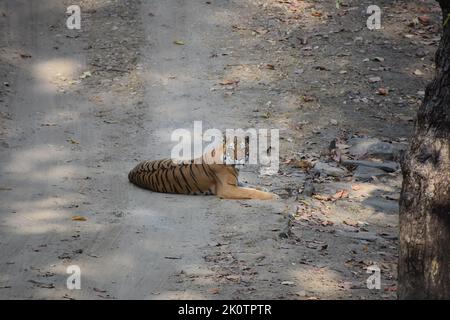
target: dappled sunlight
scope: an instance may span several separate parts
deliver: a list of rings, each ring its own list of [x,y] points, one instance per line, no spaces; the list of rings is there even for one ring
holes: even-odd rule
[[[29,208],[42,209],[47,209],[57,207],[61,207],[70,205],[79,200],[79,194],[75,193],[71,195],[69,194],[65,194],[64,197],[55,197],[39,198],[41,199],[23,201],[14,203],[10,208],[17,210],[29,210]]]
[[[305,266],[305,267],[292,270],[288,273],[298,286],[304,290],[319,295],[324,298],[336,296],[336,295],[339,290],[339,285],[342,281],[342,276],[337,272],[326,267],[322,268],[314,268]]]
[[[45,114],[43,120],[44,125],[54,126],[58,125],[59,126],[70,124],[80,120],[80,110],[78,110],[74,106],[73,110],[56,110],[53,112]]]
[[[15,179],[33,179],[52,181],[57,181],[62,178],[68,178],[73,177],[76,171],[76,167],[69,164],[56,164],[57,162],[66,158],[68,153],[62,147],[51,145],[41,145],[29,149],[16,151],[11,156],[9,163],[4,166],[3,171],[15,174]]]
[[[169,86],[173,83],[175,86],[181,82],[183,86],[192,85],[198,85],[197,80],[198,82],[198,75],[185,73],[181,73],[180,70],[172,69],[174,70],[169,70],[159,71],[152,68],[149,72],[145,74],[145,77],[158,85]]]
[[[53,92],[59,87],[57,86],[66,85],[67,81],[75,81],[80,75],[79,73],[82,66],[79,62],[73,59],[63,58],[54,58],[56,59],[47,60],[42,62],[38,62],[33,65],[32,70],[33,75],[37,78],[38,82],[35,86],[35,90],[38,92]]]
[[[31,220],[27,219],[13,218],[11,219],[7,219],[7,223],[14,226],[10,228],[9,232],[16,233],[20,235],[43,235],[55,232],[61,234],[62,234],[71,230],[71,227],[65,223],[56,223],[45,221],[38,223],[34,218]],[[46,210],[44,211],[40,211],[40,215],[46,215],[51,214],[53,217],[61,213],[53,211]],[[39,212],[38,210],[34,212]]]

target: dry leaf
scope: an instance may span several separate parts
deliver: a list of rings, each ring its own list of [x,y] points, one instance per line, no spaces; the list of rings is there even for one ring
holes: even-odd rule
[[[317,200],[324,201],[330,201],[331,199],[331,197],[329,196],[315,194],[314,196],[313,194],[313,198]]]
[[[20,53],[20,57],[26,59],[26,58],[30,58],[33,56],[30,54],[24,53]]]
[[[315,98],[311,96],[304,96],[302,97],[304,102],[311,102],[315,100]]]
[[[239,82],[239,80],[233,80],[227,79],[229,80],[224,80],[218,83],[221,85],[231,85],[238,84]]]
[[[349,195],[348,191],[344,190],[342,190],[337,192],[331,197],[336,200],[339,199],[348,198]]]
[[[358,227],[359,225],[358,223],[350,220],[343,220],[343,224],[354,227]]]
[[[299,168],[303,170],[308,171],[313,168],[313,166],[310,161],[304,160],[296,160],[298,161],[294,161],[293,164],[294,167]]]
[[[219,288],[210,288],[212,289],[208,289],[209,293],[214,294],[219,294],[220,291]]]
[[[425,25],[429,25],[430,21],[430,18],[428,16],[424,15],[423,16],[419,16],[418,19],[418,20],[421,24],[427,26]]]
[[[72,138],[70,139],[67,140],[67,141],[73,144],[78,144],[80,143],[76,140]]]
[[[331,226],[335,224],[331,221],[329,220],[325,220],[323,221],[322,221],[321,225],[324,226]]]
[[[84,71],[80,76],[79,78],[82,79],[84,79],[88,77],[91,77],[92,75],[91,71]]]
[[[72,219],[72,221],[87,221],[87,219],[83,216],[82,216],[76,215],[78,216],[73,216]]]
[[[377,94],[385,96],[387,96],[389,92],[388,89],[384,88],[379,88],[377,92]]]

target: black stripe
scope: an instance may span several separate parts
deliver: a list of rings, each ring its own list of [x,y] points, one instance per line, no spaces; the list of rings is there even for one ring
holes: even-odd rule
[[[186,188],[188,189],[188,193],[191,193],[192,191],[191,187],[188,182],[183,172],[183,169],[186,167],[184,166],[182,167],[180,167],[180,172],[183,179],[186,184]]]
[[[183,187],[177,177],[175,173],[176,169],[179,169],[179,166],[177,166],[177,168],[176,166],[172,172],[172,175],[174,180],[178,185],[180,187],[180,191],[177,193],[184,193]]]
[[[190,176],[191,176],[198,191],[202,191],[201,190],[198,185],[198,183],[195,177],[195,173],[194,175],[192,168],[192,165],[189,166]]]
[[[166,192],[164,184],[163,184],[161,175],[161,171],[160,169],[156,171],[157,178],[158,184],[158,192]]]
[[[157,187],[157,183],[156,174],[154,173],[152,173],[150,177],[151,186],[153,191],[158,191]]]
[[[164,192],[166,193],[170,193],[170,190],[169,189],[170,185],[166,185],[166,181],[168,183],[167,179],[165,179],[165,173],[167,173],[164,169],[162,170],[161,168],[159,169],[161,173],[161,180],[163,184],[164,188]]]
[[[170,193],[174,193],[174,187],[172,183],[171,184],[171,180],[172,180],[174,179],[169,179],[168,174],[170,170],[168,169],[166,169],[165,172],[165,179],[167,182],[170,188],[170,192],[169,190]]]
[[[203,163],[202,162],[201,166],[203,170],[208,178],[212,179],[214,178],[210,176],[207,171]]]

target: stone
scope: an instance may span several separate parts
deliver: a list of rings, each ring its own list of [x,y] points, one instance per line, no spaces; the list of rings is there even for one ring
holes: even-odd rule
[[[372,177],[377,177],[382,176],[387,174],[386,171],[374,167],[362,166],[358,166],[353,173],[354,178],[359,181],[368,181],[372,180]]]
[[[371,77],[369,78],[369,82],[372,83],[380,82],[381,80],[381,78],[377,76],[375,77]]]
[[[352,146],[348,149],[350,154],[357,158],[361,158],[363,156],[367,156],[378,159],[383,160],[395,160],[399,158],[401,152],[405,149],[404,145],[388,143],[389,142],[384,142],[376,138],[353,138],[347,142]]]
[[[302,193],[304,196],[311,197],[314,193],[315,189],[313,183],[311,181],[307,180],[306,180],[304,184],[304,187]]]
[[[340,235],[351,238],[359,240],[365,240],[363,241],[373,242],[381,238],[375,234],[371,232],[356,232],[358,233],[344,231],[340,230],[336,230],[337,234]]]
[[[365,206],[373,207],[372,208],[379,212],[382,212],[386,214],[398,214],[399,206],[398,202],[392,201],[377,197],[370,197],[366,199],[363,202]]]
[[[346,167],[353,166],[351,167],[363,166],[375,168],[380,169],[386,172],[394,172],[398,170],[399,168],[399,164],[395,162],[390,161],[382,162],[378,162],[359,160],[344,160],[340,163]]]
[[[337,177],[342,177],[348,174],[348,172],[345,168],[341,168],[333,166],[327,163],[319,161],[320,162],[316,162],[313,168],[313,171],[316,172],[330,176]]]

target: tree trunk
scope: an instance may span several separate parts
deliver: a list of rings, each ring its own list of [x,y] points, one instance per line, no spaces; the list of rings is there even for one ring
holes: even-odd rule
[[[400,299],[450,299],[450,20],[444,27],[443,35],[436,56],[436,75],[432,83],[427,87],[425,97],[422,105],[418,112],[414,135],[409,149],[402,163],[403,177],[403,183],[400,201],[400,244],[399,267],[399,289],[398,293]],[[438,0],[443,12],[444,21],[450,13],[450,0]]]

